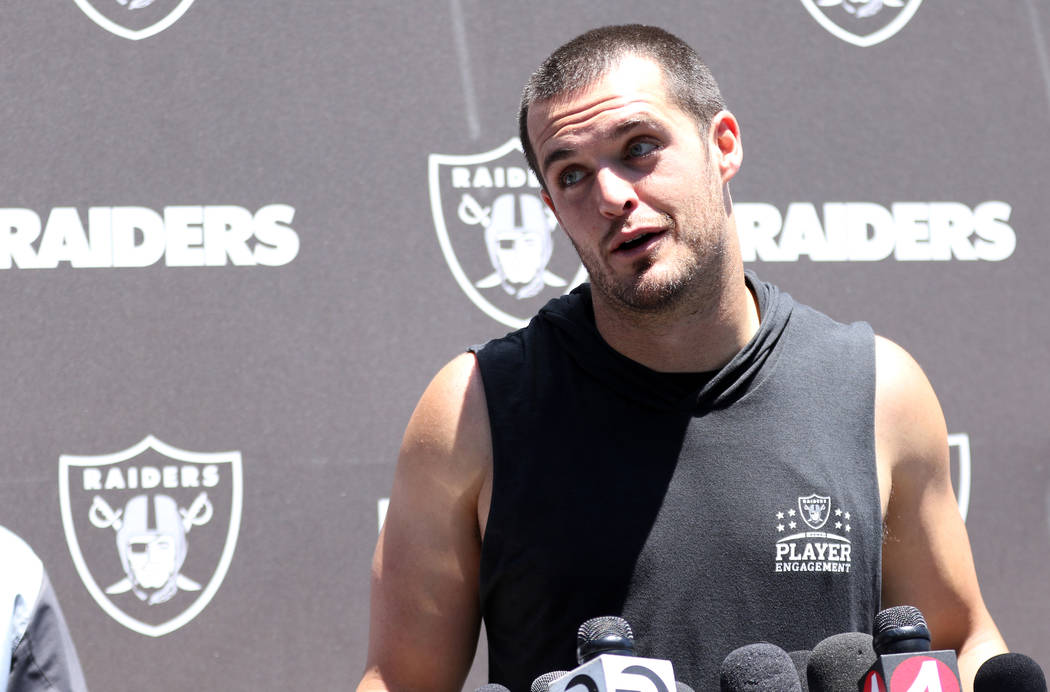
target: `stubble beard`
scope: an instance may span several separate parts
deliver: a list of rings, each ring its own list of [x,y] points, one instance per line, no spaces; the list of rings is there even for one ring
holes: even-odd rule
[[[678,226],[669,215],[663,214],[668,231],[662,242],[680,245],[674,257],[658,259],[651,256],[640,258],[633,266],[628,276],[614,277],[596,257],[577,251],[590,277],[593,291],[602,297],[610,307],[624,313],[638,315],[655,315],[672,312],[689,302],[690,297],[708,293],[719,281],[714,274],[720,273],[721,259],[724,249],[721,240],[726,229],[707,228],[681,236]]]

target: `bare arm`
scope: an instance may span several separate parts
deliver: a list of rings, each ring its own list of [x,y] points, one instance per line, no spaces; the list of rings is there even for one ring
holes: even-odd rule
[[[435,377],[423,395],[407,426],[399,457],[389,508],[373,559],[369,647],[366,671],[357,691],[396,692],[422,690],[460,690],[474,656],[480,622],[478,587],[481,536],[479,497],[486,508],[491,464],[491,442],[483,389],[473,354],[463,354],[446,365]]]
[[[883,607],[906,604],[918,607],[928,621],[935,649],[956,649],[965,689],[972,689],[973,677],[984,660],[1007,649],[981,597],[966,528],[959,513],[951,482],[945,421],[932,387],[916,362],[898,345],[877,337],[876,442],[886,530],[883,547]]]

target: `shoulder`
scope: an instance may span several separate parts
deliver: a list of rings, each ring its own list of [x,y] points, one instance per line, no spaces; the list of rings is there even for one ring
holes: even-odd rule
[[[947,461],[946,427],[939,403],[932,387],[924,372],[912,356],[900,346],[886,338],[877,336],[875,340],[876,368],[876,430],[877,442],[889,455],[894,468],[903,464],[908,466],[938,464]]]
[[[43,580],[43,566],[41,561],[28,544],[10,530],[0,526],[0,564],[4,564],[4,569],[0,571],[0,592],[6,602],[8,595],[21,595],[25,601],[31,603],[35,602]]]
[[[0,607],[3,611],[0,628],[6,641],[0,641],[0,656],[10,655],[22,640],[29,628],[38,605],[46,579],[41,561],[26,542],[4,527],[0,527],[0,572]],[[0,660],[0,669],[6,674],[10,667],[10,660]],[[7,680],[5,676],[0,674],[0,680]]]
[[[466,478],[484,472],[491,456],[491,447],[485,394],[477,359],[473,353],[467,352],[455,357],[435,375],[421,397],[410,419],[402,442],[400,464],[411,468],[420,464],[427,465],[427,473],[439,473]]]
[[[951,495],[946,426],[939,402],[927,377],[913,357],[899,345],[883,337],[875,336],[876,377],[875,406],[875,433],[879,479],[884,513],[888,510],[891,496],[907,497],[919,502],[926,490],[933,489]]]
[[[6,561],[10,560],[15,564],[20,564],[24,561],[40,563],[32,548],[22,539],[7,528],[0,526],[0,553],[5,559],[5,564],[11,564]]]

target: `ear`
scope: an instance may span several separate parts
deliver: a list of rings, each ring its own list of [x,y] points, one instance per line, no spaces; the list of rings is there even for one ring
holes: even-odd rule
[[[550,196],[549,195],[546,189],[541,189],[540,194],[544,203],[554,214],[560,226],[564,229],[564,226]]]
[[[731,179],[740,169],[742,162],[742,145],[739,125],[735,117],[729,111],[723,110],[713,117],[710,128],[711,145],[714,152],[723,183]]]

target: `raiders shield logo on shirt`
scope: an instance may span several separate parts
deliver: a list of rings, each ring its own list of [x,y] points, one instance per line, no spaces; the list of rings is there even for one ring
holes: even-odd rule
[[[803,497],[798,497],[798,506],[800,514],[803,520],[811,529],[816,530],[822,528],[827,521],[830,513],[831,504],[831,500],[830,496],[821,496],[813,494]]]

